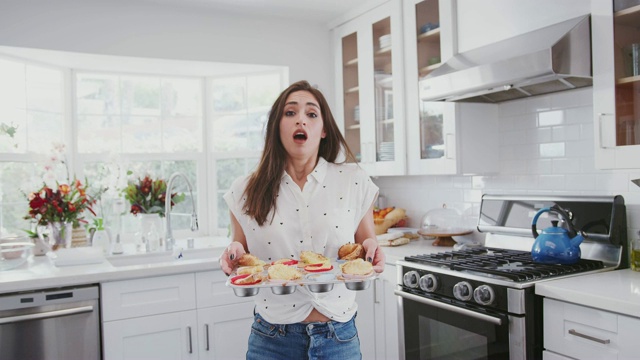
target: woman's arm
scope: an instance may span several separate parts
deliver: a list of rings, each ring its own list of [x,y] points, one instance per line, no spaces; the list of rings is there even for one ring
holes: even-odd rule
[[[373,210],[374,206],[373,203],[359,224],[355,234],[355,242],[363,245],[366,253],[366,260],[372,263],[375,271],[379,273],[384,271],[385,261],[385,256],[382,250],[378,245],[377,239],[376,237],[373,216]]]
[[[247,246],[246,237],[243,230],[235,216],[230,211],[231,227],[231,238],[232,242],[230,244],[220,256],[219,260],[222,271],[229,275],[233,269],[235,267],[240,256],[247,252]]]

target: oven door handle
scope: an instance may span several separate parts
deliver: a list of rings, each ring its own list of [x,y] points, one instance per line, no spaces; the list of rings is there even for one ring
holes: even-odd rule
[[[454,312],[477,319],[484,321],[489,322],[498,326],[502,326],[502,319],[480,313],[448,304],[411,294],[409,294],[399,290],[394,290],[395,295],[414,301],[446,310]]]

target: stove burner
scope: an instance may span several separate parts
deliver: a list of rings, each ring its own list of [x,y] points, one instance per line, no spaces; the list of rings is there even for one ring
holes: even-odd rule
[[[474,248],[456,251],[404,257],[406,261],[446,268],[451,270],[472,272],[489,276],[500,276],[515,282],[523,282],[600,269],[604,267],[603,262],[595,260],[581,259],[576,263],[571,265],[559,265],[534,263],[530,252],[493,248]]]

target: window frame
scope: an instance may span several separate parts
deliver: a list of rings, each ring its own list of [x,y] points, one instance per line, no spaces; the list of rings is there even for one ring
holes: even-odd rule
[[[194,184],[198,191],[197,210],[199,222],[199,229],[196,233],[188,230],[174,230],[174,236],[182,237],[228,236],[228,228],[220,228],[218,221],[218,199],[220,191],[226,191],[218,189],[217,164],[218,160],[260,158],[262,150],[245,150],[225,152],[215,151],[210,141],[214,118],[212,86],[215,79],[258,76],[268,74],[277,74],[280,80],[279,88],[283,89],[288,85],[289,68],[285,66],[268,66],[263,70],[251,71],[245,70],[230,74],[202,76],[174,74],[161,74],[93,69],[89,67],[66,67],[2,53],[0,50],[0,57],[5,57],[11,60],[55,69],[62,71],[62,122],[64,127],[60,141],[66,145],[66,161],[70,173],[83,180],[85,164],[106,161],[105,157],[114,153],[110,152],[78,154],[78,113],[77,88],[78,74],[92,74],[97,73],[121,76],[134,75],[149,77],[169,78],[173,77],[199,79],[201,87],[201,129],[200,140],[202,144],[201,151],[188,152],[146,153],[119,153],[120,158],[130,161],[195,161],[197,177]],[[49,154],[27,153],[0,153],[0,162],[42,163]],[[129,241],[128,237],[134,234],[121,234],[123,241]],[[245,173],[251,171],[245,166]]]

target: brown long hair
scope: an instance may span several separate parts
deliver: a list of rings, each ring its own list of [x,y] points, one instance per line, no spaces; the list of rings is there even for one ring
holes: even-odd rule
[[[243,195],[246,200],[243,207],[243,211],[257,222],[261,226],[267,221],[268,215],[272,213],[271,222],[276,209],[276,202],[281,178],[285,169],[287,154],[280,138],[280,124],[288,96],[292,93],[299,91],[309,91],[319,103],[324,129],[326,136],[320,141],[318,156],[329,162],[335,162],[342,149],[347,161],[356,162],[355,158],[348,146],[338,127],[325,98],[319,90],[313,87],[306,81],[302,80],[292,84],[280,94],[270,110],[266,128],[265,145],[258,168],[250,177]]]

